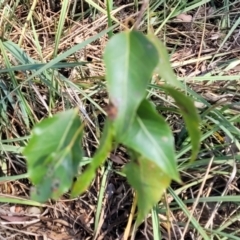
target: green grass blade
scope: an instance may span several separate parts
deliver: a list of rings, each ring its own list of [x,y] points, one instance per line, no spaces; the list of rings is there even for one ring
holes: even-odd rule
[[[108,23],[108,27],[111,27],[112,25],[112,21],[111,12],[113,7],[113,3],[112,0],[108,0],[106,1],[107,5],[107,11]],[[111,38],[113,35],[113,30],[109,31],[108,34],[109,38]]]
[[[109,161],[107,169],[104,172],[101,183],[100,190],[98,195],[98,199],[96,212],[94,224],[94,232],[96,233],[99,228],[99,224],[100,218],[101,210],[104,205],[103,204],[104,194],[106,189],[107,181],[107,177],[108,177],[112,167],[112,163],[110,162]],[[97,237],[96,235],[95,237]]]
[[[21,198],[16,198],[12,196],[6,197],[6,195],[4,195],[0,194],[0,202],[3,203],[7,203],[18,204],[31,206],[46,207],[46,205],[44,204],[38,203],[38,202],[27,199]]]
[[[118,25],[114,25],[110,28],[106,29],[92,37],[91,37],[83,42],[76,45],[70,49],[63,53],[59,55],[55,58],[46,64],[41,68],[34,73],[27,79],[26,79],[25,83],[32,80],[35,77],[52,67],[52,66],[65,59],[69,56],[73,54],[79,50],[83,48],[92,42],[96,40],[101,37],[107,33],[111,30],[115,28]],[[22,84],[19,84],[11,93],[15,92],[17,90],[22,87]],[[5,45],[5,43],[2,44]],[[6,98],[5,96],[4,100]]]
[[[218,53],[229,38],[231,35],[232,37],[233,32],[236,30],[240,23],[240,17],[239,17],[236,22],[235,22],[231,28],[228,32],[226,36],[220,45],[217,51],[217,53]]]
[[[158,215],[158,207],[156,206],[154,206],[152,210],[152,221],[153,235],[153,239],[156,240],[160,240],[162,239],[161,234],[160,227],[160,223]]]
[[[172,188],[169,188],[168,190],[169,192],[175,200],[187,217],[189,218],[191,215],[186,206],[181,199],[177,196]],[[193,216],[190,221],[193,225],[198,232],[202,237],[205,240],[210,240],[210,238],[206,232],[201,226],[198,222]]]
[[[63,31],[64,25],[67,15],[69,3],[70,3],[69,0],[64,0],[61,2],[62,8],[61,6],[61,11],[58,23],[58,25],[55,38],[54,50],[53,54],[53,58],[55,58],[57,54],[59,45],[61,38],[62,33]]]
[[[0,68],[0,73],[5,73],[11,71],[20,71],[33,70],[37,70],[45,66],[47,64],[45,63],[35,63],[33,64],[27,64],[15,66],[9,68],[1,69]],[[63,68],[72,68],[78,66],[83,66],[87,64],[87,62],[82,62],[64,63],[59,62],[55,64],[50,68],[56,69]]]
[[[30,176],[26,173],[27,174],[22,174],[14,176],[10,176],[0,177],[0,184],[1,182],[10,181],[14,181],[22,179],[27,178]]]

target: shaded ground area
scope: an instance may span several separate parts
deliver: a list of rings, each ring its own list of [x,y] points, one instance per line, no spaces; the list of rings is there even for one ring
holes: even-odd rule
[[[180,239],[184,233],[184,239],[199,239],[199,229],[188,221],[190,213],[208,233],[231,239],[230,234],[240,237],[239,230],[239,203],[230,197],[238,195],[240,182],[238,176],[239,157],[237,154],[239,118],[240,109],[239,98],[240,61],[239,57],[240,47],[239,20],[240,4],[236,1],[228,1],[228,5],[222,1],[216,0],[204,4],[199,1],[189,1],[186,6],[179,6],[174,14],[174,1],[164,4],[154,1],[150,2],[152,14],[151,23],[158,37],[165,42],[169,52],[172,65],[179,79],[186,82],[186,93],[193,96],[202,118],[203,141],[197,161],[191,165],[187,164],[189,153],[189,141],[183,121],[179,115],[170,109],[176,109],[173,100],[166,97],[160,87],[151,90],[150,97],[171,126],[175,136],[179,167],[184,185],[181,186],[173,182],[171,187],[157,207],[157,213],[162,239]],[[128,161],[128,156],[124,148],[120,147],[116,152],[112,153],[106,166],[99,170],[91,187],[84,195],[71,201],[66,193],[58,202],[49,201],[46,205],[33,207],[28,199],[30,184],[27,179],[1,182],[0,189],[1,206],[0,211],[0,239],[110,239],[122,239],[132,205],[133,192],[126,180],[120,173],[122,168]],[[55,103],[51,113],[61,112],[67,106],[79,106],[95,124],[95,128],[87,120],[84,147],[87,159],[91,159],[98,145],[97,140],[103,125],[105,116],[96,105],[104,109],[108,101],[104,78],[104,67],[101,59],[108,37],[104,35],[67,59],[68,62],[83,61],[89,63],[80,67],[60,69],[54,77],[60,87],[57,97],[52,94],[51,89],[40,77],[31,82],[23,82],[31,73],[20,71],[14,71],[16,83],[11,80],[11,76],[1,72],[0,87],[1,99],[7,99],[1,102],[1,155],[0,176],[18,175],[26,172],[25,162],[20,153],[27,141],[24,137],[28,136],[33,125],[47,115],[48,110],[44,102],[51,102],[53,95]],[[61,3],[49,1],[38,1],[31,23],[26,29],[20,46],[28,56],[26,64],[33,60],[48,62],[53,57],[57,24],[60,15]],[[56,53],[62,53],[73,46],[99,33],[107,27],[107,15],[86,3],[78,2],[75,8],[72,1]],[[6,39],[18,44],[31,6],[30,3],[15,4],[9,1],[0,4],[2,29],[1,50]],[[135,23],[138,15],[138,10],[132,1],[122,1],[115,2],[114,17],[122,24],[113,31],[121,31]],[[137,232],[136,239],[153,239],[153,215],[149,215]],[[19,86],[28,107],[29,112],[23,112],[24,105],[19,104],[19,93],[11,91]],[[19,61],[8,50],[7,55],[12,66],[19,65]],[[138,30],[146,32],[148,20],[144,19]],[[3,50],[1,56],[1,68],[6,68]],[[228,131],[234,136],[235,144],[231,144],[232,140],[227,137]],[[77,85],[81,91],[76,91],[71,87],[71,82]],[[9,204],[7,198],[16,199],[17,204]],[[98,6],[106,10],[103,1],[98,1]],[[155,79],[155,86],[161,86],[161,79]],[[7,11],[8,7],[15,11]],[[20,201],[28,205],[20,205]],[[225,201],[223,196],[229,197]],[[185,205],[181,205],[181,200]]]

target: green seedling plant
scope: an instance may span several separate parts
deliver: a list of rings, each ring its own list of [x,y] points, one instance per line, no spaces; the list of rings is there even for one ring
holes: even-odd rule
[[[108,159],[110,152],[120,144],[125,146],[130,156],[130,160],[123,169],[129,184],[134,188],[138,209],[136,227],[140,224],[152,208],[161,198],[164,192],[169,186],[172,180],[181,182],[176,159],[173,134],[170,127],[162,116],[157,111],[152,103],[146,98],[148,86],[153,75],[157,73],[166,83],[160,87],[173,98],[178,106],[186,125],[192,145],[191,162],[196,158],[200,145],[200,119],[192,100],[184,94],[182,84],[177,81],[170,64],[165,46],[152,34],[145,35],[137,31],[133,30],[119,33],[113,36],[109,41],[105,49],[103,58],[106,68],[106,77],[109,100],[108,112],[99,146],[91,161],[80,175],[78,169],[83,157],[82,140],[84,124],[80,119],[77,108],[62,112],[43,120],[33,128],[31,137],[23,152],[27,160],[28,176],[34,186],[31,193],[31,199],[38,202],[45,202],[49,199],[57,200],[62,195],[70,190],[71,197],[77,197],[88,189],[95,176],[96,170]]]

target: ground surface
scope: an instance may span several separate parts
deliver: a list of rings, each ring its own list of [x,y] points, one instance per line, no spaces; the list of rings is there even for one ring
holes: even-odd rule
[[[150,97],[171,126],[176,140],[176,148],[183,186],[173,183],[154,213],[158,216],[158,226],[161,232],[161,239],[202,239],[200,231],[192,222],[188,222],[191,214],[207,234],[215,239],[240,239],[239,226],[239,201],[236,197],[239,193],[239,164],[238,149],[239,129],[240,97],[239,93],[240,65],[240,3],[236,1],[187,1],[183,3],[176,1],[150,1],[151,23],[156,34],[168,47],[171,63],[179,79],[186,82],[186,93],[193,96],[203,122],[201,130],[203,134],[201,150],[195,163],[188,165],[189,145],[183,122],[179,115],[165,108],[175,107],[171,99],[167,99],[160,90],[154,90]],[[105,169],[99,170],[95,180],[90,189],[80,197],[70,201],[67,194],[57,202],[49,201],[45,206],[34,206],[28,201],[30,184],[27,179],[0,182],[0,191],[1,204],[0,213],[0,239],[52,239],[56,240],[79,239],[122,239],[132,204],[132,191],[125,178],[118,174],[128,159],[125,149],[121,148],[111,155]],[[69,57],[66,61],[87,61],[92,63],[80,67],[59,69],[55,81],[59,83],[61,88],[59,96],[55,96],[51,87],[38,77],[32,82],[24,82],[31,72],[14,71],[14,79],[11,74],[1,73],[0,84],[1,99],[8,99],[1,102],[1,121],[0,128],[1,140],[0,175],[6,177],[18,175],[26,172],[25,162],[20,150],[25,145],[32,126],[46,116],[49,110],[44,103],[46,99],[54,102],[51,113],[61,112],[67,105],[83,107],[92,121],[97,122],[99,127],[95,130],[90,124],[86,129],[84,144],[87,158],[91,158],[97,147],[97,137],[104,120],[104,115],[95,105],[103,107],[107,104],[107,95],[104,80],[104,68],[102,62],[102,53],[109,38],[105,35]],[[107,14],[101,11],[107,9],[102,1],[78,1],[74,10],[74,1],[70,4],[68,16],[64,18],[63,30],[56,48],[57,24],[60,18],[61,2],[39,0],[26,27],[25,23],[34,1],[18,2],[8,1],[0,2],[1,24],[1,68],[6,68],[6,56],[12,66],[30,63],[34,60],[46,63],[59,54],[107,28]],[[134,23],[138,15],[138,10],[132,1],[119,0],[114,3],[114,17],[120,24],[113,31],[117,32]],[[137,232],[136,239],[153,239],[153,215],[149,215]],[[7,40],[17,43],[28,57],[26,61],[21,62],[3,43]],[[80,89],[74,94],[68,91],[70,83],[61,83],[59,76],[66,78]],[[103,198],[99,204],[103,175],[106,174],[106,183]],[[147,14],[138,29],[144,33],[147,29]],[[231,137],[235,140],[235,145],[231,145]],[[12,92],[19,85],[21,90]],[[26,104],[20,104],[23,98]]]

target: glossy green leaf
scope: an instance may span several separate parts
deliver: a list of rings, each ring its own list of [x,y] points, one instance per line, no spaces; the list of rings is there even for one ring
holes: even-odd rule
[[[30,179],[35,186],[31,194],[32,199],[36,201],[43,202],[47,201],[49,198],[58,199],[60,196],[68,191],[72,184],[73,177],[77,174],[79,164],[82,159],[82,140],[83,126],[80,120],[77,109],[73,110],[69,110],[58,114],[50,118],[45,119],[35,126],[28,144],[24,150],[23,153],[26,157],[28,169],[28,175]]]
[[[156,73],[164,79],[167,83],[172,85],[176,87],[182,88],[182,86],[180,82],[177,79],[176,75],[175,75],[170,63],[169,56],[166,48],[162,42],[153,34],[149,34],[148,37],[148,38],[154,45],[157,50],[159,57],[159,59],[157,67],[155,70]]]
[[[170,128],[163,118],[159,115],[151,104],[147,100],[143,100],[137,112],[137,115],[127,133],[127,136],[123,144],[128,147],[139,153],[146,158],[152,161],[161,168],[164,173],[168,175],[173,179],[180,182],[179,173],[178,175],[174,144],[174,139]]]
[[[146,216],[149,212],[152,207],[160,200],[164,192],[169,185],[171,181],[171,177],[166,174],[153,162],[143,157],[139,157],[139,158],[132,161],[125,166],[124,171],[127,177],[129,183],[135,190],[137,194],[138,204],[138,208],[137,225],[141,223],[141,222]]]
[[[107,158],[111,150],[113,137],[113,132],[111,122],[106,122],[105,125],[102,138],[101,137],[100,145],[95,155],[85,171],[79,176],[77,180],[73,185],[71,193],[71,197],[75,197],[81,194],[85,191],[86,191],[95,176],[97,168],[101,166]]]
[[[152,75],[154,69],[158,62],[158,56],[157,51],[153,44],[141,33],[136,31],[127,31],[116,35],[111,38],[106,47],[104,55],[104,61],[106,65],[106,72],[107,84],[110,100],[114,107],[114,124],[117,140],[119,141],[123,140],[125,135],[133,120],[139,105],[146,95],[146,89]]]
[[[180,110],[181,113],[186,124],[186,127],[188,131],[191,141],[192,148],[191,161],[194,161],[198,153],[200,147],[201,141],[200,121],[200,117],[195,106],[194,105],[193,101],[187,96],[186,95],[170,86],[163,86],[163,90],[164,88],[168,94],[173,97]]]

